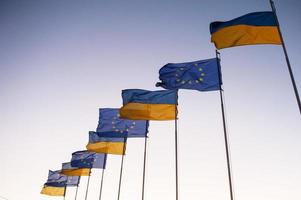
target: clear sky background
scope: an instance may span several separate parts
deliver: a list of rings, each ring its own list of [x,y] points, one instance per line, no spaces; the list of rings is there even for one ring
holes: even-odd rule
[[[154,86],[158,79],[158,69],[168,62],[187,62],[215,57],[214,46],[210,42],[209,23],[216,20],[229,20],[250,12],[270,10],[269,0],[182,0],[133,1],[99,0],[80,1],[76,0],[1,0],[0,5],[0,157],[0,196],[10,200],[34,200],[63,199],[44,196],[39,194],[48,174],[48,169],[59,170],[62,162],[70,161],[72,152],[85,149],[88,139],[88,131],[96,129],[98,118],[98,108],[121,107],[121,90],[127,88],[158,89]],[[229,132],[235,196],[241,200],[301,200],[301,121],[281,46],[260,45],[226,49],[221,51],[223,79],[225,92],[227,123]],[[180,199],[197,200],[201,199],[220,200],[229,200],[228,184],[220,105],[218,92],[202,92],[181,90],[179,94],[179,163]],[[175,200],[174,155],[174,122],[151,122],[150,127],[147,165],[146,200],[162,199]],[[301,22],[301,2],[297,0],[275,0],[279,18],[298,87],[301,92]],[[141,199],[143,149],[144,139],[129,139],[120,200],[136,200]],[[104,182],[103,200],[115,200],[117,196],[120,156],[109,156]],[[98,199],[101,170],[93,170],[92,174],[89,200]],[[86,179],[82,178],[79,191],[79,200],[84,198]],[[66,200],[74,199],[74,188],[68,189]]]

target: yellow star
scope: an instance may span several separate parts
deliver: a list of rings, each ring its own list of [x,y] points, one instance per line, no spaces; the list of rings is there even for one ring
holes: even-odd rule
[[[201,68],[197,69],[200,71],[203,71],[203,69]]]
[[[202,73],[201,76],[205,76],[205,73]]]
[[[199,78],[199,82],[200,80],[202,83],[203,79],[204,78]]]

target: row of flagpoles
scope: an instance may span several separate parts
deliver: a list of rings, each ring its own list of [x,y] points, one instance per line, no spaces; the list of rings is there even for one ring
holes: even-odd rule
[[[181,63],[169,63],[162,67],[159,72],[161,81],[155,85],[162,87],[167,90],[152,91],[137,89],[127,89],[122,91],[122,95],[123,105],[120,109],[116,108],[103,108],[99,109],[99,120],[97,130],[89,132],[89,142],[86,147],[87,150],[74,152],[70,162],[63,163],[61,170],[49,171],[48,178],[41,192],[42,194],[56,196],[61,196],[65,197],[67,187],[76,186],[75,200],[77,199],[78,186],[81,176],[88,176],[85,200],[87,200],[91,173],[91,169],[96,168],[102,169],[99,199],[101,198],[103,183],[104,171],[106,167],[107,154],[122,155],[119,181],[118,196],[118,200],[120,199],[120,194],[124,157],[126,150],[127,139],[132,138],[144,138],[144,153],[142,191],[142,200],[144,200],[145,192],[145,178],[148,132],[149,120],[156,120],[160,121],[171,120],[175,120],[175,179],[176,185],[175,192],[176,200],[179,200],[178,163],[178,145],[177,121],[178,89],[188,89],[202,91],[219,91],[220,98],[226,155],[230,196],[230,200],[234,200],[234,191],[232,181],[232,175],[224,103],[223,95],[219,49],[245,45],[264,44],[269,44],[282,45],[300,113],[301,115],[301,106],[300,99],[289,60],[277,17],[274,2],[270,0],[272,11],[250,13],[226,22],[214,22],[210,24],[211,40],[215,45],[216,49],[216,57],[209,59],[191,62]]]

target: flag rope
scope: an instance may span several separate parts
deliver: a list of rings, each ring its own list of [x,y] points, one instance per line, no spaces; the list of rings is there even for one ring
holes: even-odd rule
[[[293,87],[295,95],[299,109],[300,115],[301,113],[301,103],[297,87],[295,81],[293,72],[291,67],[290,62],[286,48],[282,34],[280,28],[280,26],[276,12],[276,9],[273,1],[271,0],[269,0],[271,5],[271,7],[275,17],[277,25],[277,27],[280,37],[284,53],[288,69],[290,77]]]

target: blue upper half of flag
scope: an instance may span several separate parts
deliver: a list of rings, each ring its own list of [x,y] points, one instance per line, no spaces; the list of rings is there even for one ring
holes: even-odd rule
[[[129,103],[134,103],[153,104],[177,104],[177,98],[178,100],[177,91],[175,90],[167,90],[151,91],[139,89],[127,89],[122,91],[123,106]]]
[[[46,183],[45,184],[45,185],[50,186],[57,187],[74,186],[78,185],[79,181],[79,177],[77,176],[68,176],[60,174],[60,170],[54,171],[49,170],[48,178]]]
[[[149,123],[147,120],[133,120],[121,119],[119,113],[119,109],[115,108],[102,108],[100,109],[99,110],[99,120],[97,130],[97,132],[112,132],[121,133],[126,132],[128,133],[128,137],[145,137],[147,136]]]
[[[77,167],[72,167],[71,162],[65,162],[67,163],[62,163],[62,168],[63,170],[68,169],[80,169]]]
[[[112,132],[98,132],[90,131],[89,134],[89,143],[106,142],[126,142],[127,138],[127,132],[120,133]]]
[[[210,59],[191,62],[181,63],[171,63],[167,64],[160,69],[159,74],[160,74],[159,78],[162,82],[157,83],[156,86],[160,86],[166,89],[188,89],[202,91],[209,91],[220,90],[221,81],[220,70],[220,66],[219,62],[217,58]]]
[[[106,158],[107,158],[106,154],[97,153],[85,151],[78,151],[73,153],[72,154],[71,165],[72,167],[85,168],[96,168],[105,169],[106,163]]]

